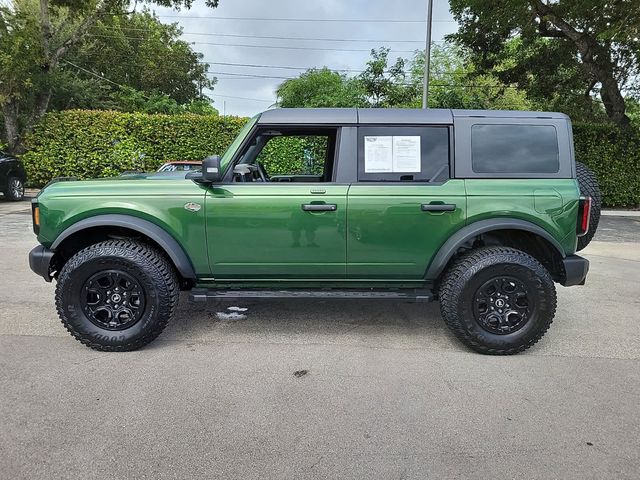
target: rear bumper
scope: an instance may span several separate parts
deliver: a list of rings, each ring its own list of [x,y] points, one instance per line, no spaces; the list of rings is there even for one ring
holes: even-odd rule
[[[50,266],[54,253],[54,252],[41,245],[38,245],[29,252],[29,266],[33,272],[43,277],[47,282],[51,282]]]
[[[564,286],[584,285],[589,268],[589,261],[586,259],[577,255],[570,255],[563,259],[564,274],[560,283]]]

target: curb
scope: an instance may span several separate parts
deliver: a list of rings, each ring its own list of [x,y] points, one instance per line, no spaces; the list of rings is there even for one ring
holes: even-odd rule
[[[636,210],[601,210],[601,215],[605,216],[622,217],[640,217],[640,211]]]

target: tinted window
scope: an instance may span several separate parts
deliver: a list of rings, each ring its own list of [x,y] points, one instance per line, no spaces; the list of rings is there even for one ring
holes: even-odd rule
[[[449,131],[447,127],[433,126],[435,127],[360,127],[358,134],[358,181],[442,181],[449,178]]]
[[[546,125],[473,125],[471,133],[471,154],[473,171],[477,173],[556,173],[559,169],[559,155],[557,133],[555,127]]]

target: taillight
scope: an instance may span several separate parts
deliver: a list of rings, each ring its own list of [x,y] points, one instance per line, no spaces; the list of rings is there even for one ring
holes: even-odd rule
[[[40,213],[39,206],[37,203],[33,203],[32,206],[32,214],[33,230],[36,235],[39,233],[40,225]]]
[[[589,228],[590,216],[592,204],[592,199],[588,196],[584,197],[580,197],[578,214],[577,233],[578,237],[583,236],[588,232]]]

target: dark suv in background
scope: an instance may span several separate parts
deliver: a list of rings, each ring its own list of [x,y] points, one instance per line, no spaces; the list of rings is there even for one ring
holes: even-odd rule
[[[1,151],[0,152],[0,190],[4,195],[5,200],[18,201],[23,199],[24,195],[24,186],[26,179],[26,174],[22,163],[17,159]]]

